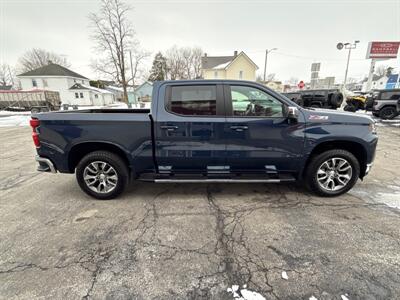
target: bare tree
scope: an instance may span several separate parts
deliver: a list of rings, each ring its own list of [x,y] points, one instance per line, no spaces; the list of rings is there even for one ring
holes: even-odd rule
[[[193,58],[192,60],[193,72],[192,79],[197,79],[201,77],[201,58],[203,54],[203,52],[201,48],[199,47],[196,47],[192,48],[192,54]]]
[[[267,75],[267,81],[273,81],[275,78],[275,73],[271,73]]]
[[[179,79],[195,79],[201,77],[201,60],[202,52],[201,48],[197,47],[184,47],[178,48],[176,45],[167,50],[166,54],[168,74],[170,79],[174,80]]]
[[[18,71],[22,73],[36,69],[47,65],[51,62],[69,68],[70,64],[66,58],[61,55],[42,49],[34,48],[24,53],[19,59],[18,62]]]
[[[374,71],[375,74],[379,76],[384,76],[386,73],[386,69],[387,71],[388,66],[384,65],[380,65],[376,67]]]
[[[145,75],[145,71],[146,71],[143,67],[143,62],[149,58],[151,54],[150,52],[139,48],[139,46],[136,46],[130,53],[131,64],[129,70],[130,68],[130,80],[129,78],[128,83],[130,82],[132,86],[134,86],[138,77],[144,77]]]
[[[131,24],[128,19],[128,13],[132,8],[121,0],[101,0],[101,6],[97,15],[93,13],[89,15],[90,22],[93,28],[93,33],[92,37],[96,45],[96,49],[102,57],[90,65],[98,72],[110,76],[117,82],[122,85],[124,93],[124,101],[128,102],[127,89],[128,82],[127,77],[127,65],[128,51],[134,44],[134,37],[135,33]]]

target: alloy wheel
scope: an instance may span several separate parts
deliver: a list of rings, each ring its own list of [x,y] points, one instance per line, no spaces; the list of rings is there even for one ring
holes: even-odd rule
[[[350,181],[352,177],[352,172],[353,172],[351,164],[344,158],[335,157],[329,159],[322,163],[318,169],[317,174],[317,181],[320,187],[328,191],[337,191],[343,189]]]
[[[88,164],[85,168],[83,174],[83,178],[88,188],[97,193],[103,194],[108,193],[112,191],[116,188],[118,181],[118,176],[116,170],[109,164],[103,161],[95,161]]]

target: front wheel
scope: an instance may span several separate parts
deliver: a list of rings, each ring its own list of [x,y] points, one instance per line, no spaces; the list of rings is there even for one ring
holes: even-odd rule
[[[79,185],[82,190],[89,195],[97,199],[106,200],[115,198],[122,193],[128,182],[129,173],[126,165],[120,157],[113,153],[106,151],[96,151],[88,154],[80,161],[76,169],[76,177]]]
[[[392,119],[396,117],[397,116],[397,112],[395,107],[393,106],[388,106],[383,108],[382,108],[379,113],[379,117],[383,119]]]
[[[317,155],[312,158],[307,168],[305,180],[309,189],[321,196],[330,197],[337,196],[347,192],[354,186],[358,179],[360,172],[360,166],[356,157],[351,153],[345,150],[337,149],[339,150],[330,150]]]

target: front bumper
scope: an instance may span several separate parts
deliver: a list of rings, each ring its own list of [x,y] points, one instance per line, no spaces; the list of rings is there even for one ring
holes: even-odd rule
[[[35,159],[39,164],[37,171],[43,172],[47,172],[56,173],[57,171],[53,163],[48,159],[37,155],[35,158]]]

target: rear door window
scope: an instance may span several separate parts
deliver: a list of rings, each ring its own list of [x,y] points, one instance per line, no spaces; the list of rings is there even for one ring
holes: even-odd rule
[[[186,85],[184,86],[172,86],[170,89],[170,95],[167,104],[167,110],[173,113],[186,116],[217,116],[217,85]]]

